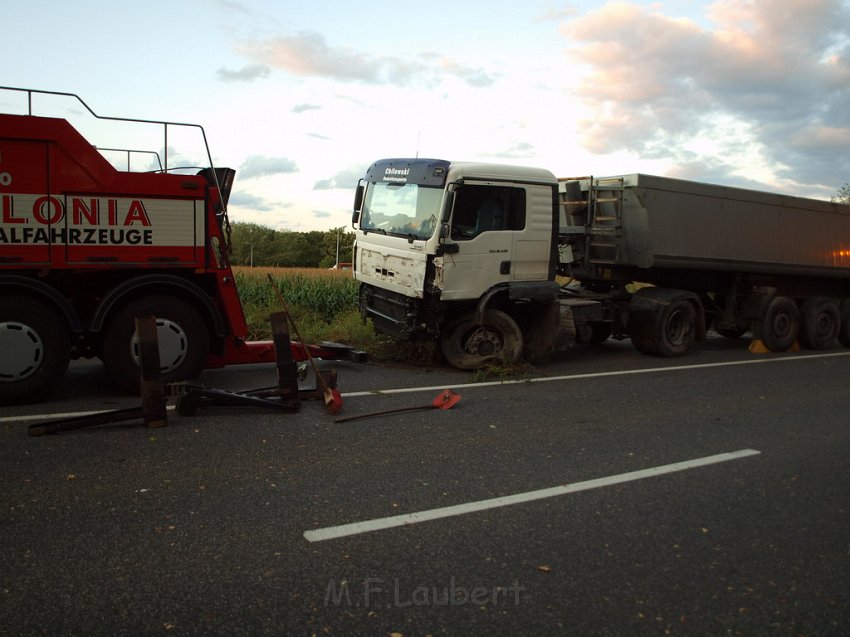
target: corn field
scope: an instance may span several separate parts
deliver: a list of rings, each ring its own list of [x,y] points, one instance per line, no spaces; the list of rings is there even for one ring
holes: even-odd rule
[[[308,268],[235,267],[234,272],[240,297],[245,307],[276,307],[278,303],[277,296],[269,283],[268,276],[271,275],[287,304],[295,314],[296,309],[323,316],[330,323],[340,314],[357,308],[357,294],[358,284],[352,277],[351,272]]]
[[[266,340],[272,337],[268,320],[270,313],[282,308],[268,277],[271,276],[284,299],[304,339],[309,342],[332,341],[342,342],[359,347],[365,347],[374,337],[370,326],[363,323],[357,303],[358,286],[350,271],[343,271],[309,268],[237,267],[233,268],[249,331],[249,340]]]

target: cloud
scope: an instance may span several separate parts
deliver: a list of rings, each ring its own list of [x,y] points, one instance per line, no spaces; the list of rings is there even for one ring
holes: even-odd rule
[[[430,53],[402,58],[386,56],[376,56],[348,48],[330,46],[322,34],[314,32],[302,32],[296,35],[278,37],[243,46],[242,51],[256,61],[303,77],[320,77],[346,82],[360,82],[370,84],[384,84],[405,85],[415,82],[429,83],[445,76],[454,76],[472,86],[487,86],[495,80],[482,69],[464,66],[452,60]]]
[[[298,168],[295,162],[285,157],[271,157],[256,155],[248,157],[242,165],[238,172],[241,178],[246,179],[277,174],[298,172]]]
[[[300,104],[296,105],[292,108],[292,112],[299,114],[303,112],[314,110],[319,110],[322,108],[320,105],[305,103]]]
[[[755,156],[763,177],[813,183],[843,183],[850,171],[850,18],[850,7],[845,0],[717,0],[708,6],[706,27],[688,19],[671,17],[632,2],[609,2],[600,8],[562,24],[561,32],[569,41],[569,56],[588,72],[578,82],[577,95],[592,109],[593,117],[581,123],[581,141],[587,149],[598,154],[626,150],[648,157],[666,157],[687,163],[699,146],[712,147],[731,173],[748,174],[747,162]]]
[[[324,211],[314,210],[313,213],[314,218],[319,219],[324,219],[329,218],[333,216],[330,212]]]
[[[353,167],[346,170],[341,171],[329,179],[321,180],[315,183],[314,190],[328,190],[337,189],[354,190],[360,179],[366,174],[366,167]]]
[[[238,70],[230,70],[223,67],[218,69],[216,73],[221,81],[227,82],[240,81],[249,82],[259,78],[267,77],[270,73],[270,69],[267,65],[261,64],[254,64],[245,66]]]
[[[232,193],[229,202],[229,207],[236,207],[247,208],[253,210],[267,212],[277,209],[273,204],[266,199],[243,191]]]

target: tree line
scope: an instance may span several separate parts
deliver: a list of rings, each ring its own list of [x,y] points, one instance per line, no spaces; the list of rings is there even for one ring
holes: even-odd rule
[[[322,231],[301,232],[276,230],[256,223],[234,222],[231,226],[231,240],[232,244],[231,263],[238,265],[282,267],[308,267],[329,268],[334,266],[337,261],[337,248],[340,263],[351,262],[354,232],[343,227]]]

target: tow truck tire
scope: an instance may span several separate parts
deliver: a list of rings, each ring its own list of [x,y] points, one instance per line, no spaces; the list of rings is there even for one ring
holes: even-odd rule
[[[806,348],[818,350],[825,349],[832,345],[838,336],[841,323],[841,315],[837,304],[830,299],[820,297],[807,299],[801,306],[801,323],[799,337],[801,344]]]
[[[480,326],[475,313],[467,314],[449,326],[440,344],[442,353],[447,362],[455,368],[470,370],[479,369],[490,363],[510,364],[516,362],[521,356],[523,349],[523,340],[522,333],[518,325],[508,314],[496,309],[488,309],[483,314]]]
[[[105,330],[101,355],[104,365],[119,385],[134,393],[138,393],[140,389],[140,373],[138,361],[138,341],[135,331],[135,321],[137,317],[152,316],[156,318],[162,382],[166,383],[197,378],[203,368],[210,350],[208,329],[202,317],[196,309],[189,304],[175,297],[164,295],[152,295],[131,301],[115,314]]]
[[[67,369],[70,358],[70,337],[67,326],[58,314],[42,302],[23,296],[14,295],[2,298],[0,305],[0,404],[14,404],[36,402],[45,398],[50,391],[56,387]]]

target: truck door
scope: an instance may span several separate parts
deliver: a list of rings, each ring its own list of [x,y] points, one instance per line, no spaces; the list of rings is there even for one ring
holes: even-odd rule
[[[524,229],[526,212],[526,193],[524,188],[519,186],[467,181],[457,188],[447,243],[457,244],[456,252],[447,251],[444,260],[443,287],[442,296],[444,300],[475,299],[495,284],[513,280],[515,268],[512,258],[516,231]]]

